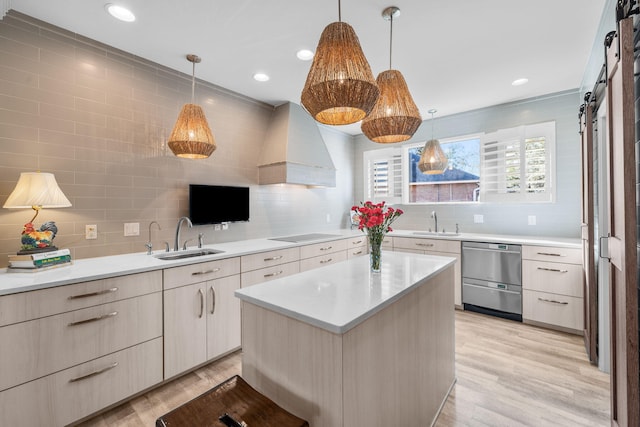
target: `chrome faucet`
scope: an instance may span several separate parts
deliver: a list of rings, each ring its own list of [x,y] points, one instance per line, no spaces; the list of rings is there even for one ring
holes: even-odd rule
[[[174,247],[174,251],[178,251],[179,250],[180,242],[180,235],[182,223],[185,221],[187,222],[189,228],[191,228],[193,225],[191,221],[188,217],[184,216],[184,217],[179,218],[176,229],[175,242]]]
[[[149,236],[148,241],[145,245],[145,246],[147,249],[147,255],[151,255],[152,253],[152,249],[153,245],[152,244],[151,233],[151,229],[153,224],[157,225],[159,231],[161,228],[158,222],[156,221],[152,221],[149,225]]]
[[[435,222],[435,230],[434,230],[437,234],[438,230],[438,224],[437,215],[435,211],[432,211],[431,214],[431,218],[433,218]]]

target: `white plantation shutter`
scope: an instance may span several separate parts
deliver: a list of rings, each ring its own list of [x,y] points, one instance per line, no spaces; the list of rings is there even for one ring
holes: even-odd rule
[[[555,121],[540,124],[515,127],[486,134],[482,137],[481,160],[481,191],[480,200],[486,202],[504,202],[508,201],[525,202],[549,202],[554,200],[553,175],[554,170],[552,154],[555,146]]]
[[[378,202],[385,201],[389,204],[402,202],[402,154],[400,150],[393,148],[388,149],[373,150],[364,152],[364,161],[365,199],[374,202]]]

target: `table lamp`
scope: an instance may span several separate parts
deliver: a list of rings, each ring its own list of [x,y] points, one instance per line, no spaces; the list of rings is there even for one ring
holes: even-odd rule
[[[23,209],[30,208],[34,210],[35,214],[28,223],[24,225],[21,239],[22,247],[18,254],[26,254],[49,251],[58,249],[51,243],[57,232],[57,227],[53,221],[46,222],[36,231],[33,222],[42,208],[57,208],[73,206],[59,187],[53,174],[37,172],[22,172],[15,188],[2,207],[12,209]]]

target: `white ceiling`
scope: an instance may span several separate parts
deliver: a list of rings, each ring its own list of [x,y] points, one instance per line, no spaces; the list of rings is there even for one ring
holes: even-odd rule
[[[393,67],[403,73],[423,118],[427,118],[429,109],[436,108],[440,116],[579,87],[606,0],[393,0],[344,0],[342,4],[342,20],[354,27],[375,76],[389,67],[389,23],[380,16],[387,6],[398,6],[402,12],[393,25]],[[196,67],[196,77],[275,106],[287,101],[300,103],[300,95],[311,63],[298,60],[294,54],[301,48],[315,50],[320,34],[327,24],[338,20],[338,1],[298,0],[184,0],[11,0],[11,7],[20,12],[191,75],[191,64],[184,58],[187,53],[195,53],[203,59]],[[103,8],[108,1],[129,7],[138,18],[133,24],[116,21]],[[251,76],[258,71],[268,73],[272,79],[264,84],[254,81]],[[513,87],[510,82],[519,77],[528,77],[529,84]],[[358,124],[339,128],[353,134],[361,133]]]

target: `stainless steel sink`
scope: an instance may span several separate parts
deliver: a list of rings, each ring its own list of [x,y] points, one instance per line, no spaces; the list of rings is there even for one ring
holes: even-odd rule
[[[414,235],[433,236],[459,236],[460,234],[461,233],[453,232],[441,232],[421,231],[414,231],[413,233]]]
[[[222,253],[225,251],[213,249],[198,249],[196,250],[191,250],[172,252],[167,252],[154,255],[155,258],[162,260],[176,260],[216,254]]]

